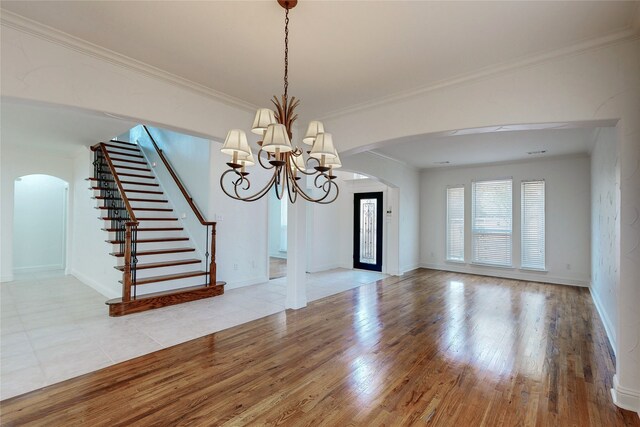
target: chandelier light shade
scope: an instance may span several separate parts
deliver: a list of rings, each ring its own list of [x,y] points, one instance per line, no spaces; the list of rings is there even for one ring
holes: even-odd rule
[[[303,143],[309,145],[313,145],[316,138],[319,133],[324,133],[324,127],[322,122],[318,121],[310,121],[305,137],[303,139]]]
[[[300,102],[294,97],[288,97],[288,61],[289,11],[296,6],[298,0],[278,0],[278,4],[285,9],[284,68],[284,94],[279,98],[275,96],[271,99],[276,111],[266,108],[257,109],[251,132],[262,137],[257,155],[257,162],[263,168],[271,171],[272,175],[265,185],[256,191],[252,189],[247,168],[256,163],[244,131],[237,129],[230,130],[221,151],[233,157],[227,165],[231,167],[222,174],[220,182],[223,192],[233,199],[244,201],[256,201],[274,189],[276,195],[280,200],[286,192],[291,203],[295,203],[298,196],[310,202],[328,204],[337,199],[340,190],[331,171],[342,166],[330,132],[326,134],[323,123],[316,120],[310,122],[302,143],[311,146],[311,150],[306,152],[292,142],[292,127],[298,116],[295,111]],[[311,176],[314,188],[307,190],[307,183],[302,180]]]
[[[332,136],[330,133],[321,133],[317,135],[317,136],[313,145],[310,153],[310,157],[320,160],[329,158],[331,159],[335,157],[336,150],[333,145]]]
[[[282,124],[276,123],[268,126],[264,134],[264,137],[262,145],[262,149],[268,153],[283,153],[293,151],[286,127]]]
[[[277,123],[273,110],[265,108],[259,108],[256,114],[252,128],[252,131],[254,134],[263,135],[269,125]]]

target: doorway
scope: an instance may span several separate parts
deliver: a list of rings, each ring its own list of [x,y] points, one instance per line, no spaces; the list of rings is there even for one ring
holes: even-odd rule
[[[269,263],[269,280],[287,276],[287,198],[278,199],[274,191],[270,191],[268,201],[268,241]]]
[[[371,192],[367,193],[354,193],[354,223],[353,246],[354,250],[353,259],[353,268],[382,272],[383,219],[383,192]]]
[[[66,231],[67,221],[68,183],[58,178],[48,175],[35,174],[20,177],[15,180],[14,187],[13,259],[13,269],[15,273],[27,273],[56,270],[64,270],[66,262]]]

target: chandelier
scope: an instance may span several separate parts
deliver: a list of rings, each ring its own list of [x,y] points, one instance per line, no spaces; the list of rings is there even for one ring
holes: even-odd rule
[[[277,198],[281,200],[286,192],[291,203],[295,203],[298,196],[310,202],[326,204],[336,201],[339,191],[333,170],[342,166],[337,151],[334,147],[331,134],[325,132],[323,124],[319,121],[311,121],[302,142],[310,148],[305,158],[304,150],[297,146],[292,145],[292,126],[298,116],[294,112],[300,101],[294,97],[288,98],[288,38],[289,10],[296,6],[297,0],[277,0],[285,10],[284,93],[279,100],[275,95],[271,101],[277,110],[261,108],[257,111],[251,131],[263,137],[258,143],[260,148],[257,154],[257,160],[261,167],[272,171],[272,176],[262,188],[256,191],[252,189],[247,167],[254,166],[256,162],[244,131],[239,129],[232,129],[228,133],[221,151],[231,156],[231,161],[226,164],[230,167],[220,177],[220,184],[225,194],[234,199],[250,202],[262,198],[274,187]],[[312,186],[310,190],[306,188],[307,177],[311,177]]]

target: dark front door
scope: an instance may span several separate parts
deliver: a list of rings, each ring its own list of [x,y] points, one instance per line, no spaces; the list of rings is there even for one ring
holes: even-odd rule
[[[383,208],[382,204],[383,192],[373,192],[371,193],[354,193],[354,268],[376,271],[382,271],[382,222],[383,216],[382,214]]]

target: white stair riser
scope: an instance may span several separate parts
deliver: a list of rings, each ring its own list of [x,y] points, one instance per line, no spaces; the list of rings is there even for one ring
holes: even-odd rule
[[[159,292],[177,289],[186,287],[202,285],[206,282],[206,277],[204,276],[200,276],[175,280],[143,285],[139,285],[137,288],[137,296],[149,293]]]
[[[181,248],[192,247],[191,243],[187,239],[186,241],[166,242],[139,243],[137,245],[137,251],[145,251],[162,249],[177,248]],[[111,248],[110,252],[116,252],[120,251],[120,244],[111,244]]]
[[[158,268],[147,269],[137,270],[137,278],[143,278],[175,274],[182,273],[199,270],[204,271],[204,263],[198,263],[194,264],[191,264],[175,266]]]
[[[140,221],[139,227],[154,228],[179,227],[183,227],[180,221],[165,221],[162,220],[158,221]],[[101,228],[111,228],[111,221],[105,220]],[[97,215],[103,217],[103,215]]]
[[[137,235],[139,239],[169,238],[185,237],[184,231],[169,231],[171,232],[163,231],[144,231],[142,232],[138,232]],[[116,232],[109,232],[106,240],[116,240]]]
[[[133,201],[129,200],[131,207],[135,209],[136,208],[155,208],[168,209],[172,209],[171,203],[149,202]]]
[[[184,252],[165,254],[138,256],[138,263],[146,263],[165,262],[175,260],[181,260],[188,259],[199,258],[196,251],[189,252]],[[114,265],[122,266],[124,263],[123,257],[117,257],[117,261]]]

